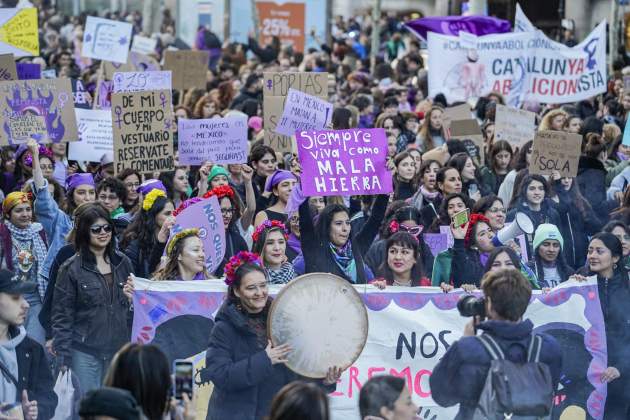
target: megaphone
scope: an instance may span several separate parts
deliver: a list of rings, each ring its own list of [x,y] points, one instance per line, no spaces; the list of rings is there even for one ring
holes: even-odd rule
[[[532,234],[534,231],[534,225],[530,218],[523,212],[516,213],[514,221],[508,226],[498,231],[492,241],[495,247],[502,246],[511,240],[522,234]]]

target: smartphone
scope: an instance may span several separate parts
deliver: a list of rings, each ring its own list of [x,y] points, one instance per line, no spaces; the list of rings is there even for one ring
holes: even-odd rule
[[[478,188],[477,184],[471,184],[468,188],[468,193],[469,197],[477,193],[478,189]]]
[[[184,393],[188,394],[189,399],[192,399],[193,387],[193,376],[194,371],[193,362],[181,359],[177,359],[173,361],[174,383],[174,395],[176,399],[181,400],[183,392]]]
[[[465,225],[468,221],[469,220],[468,213],[468,209],[466,209],[453,215],[452,219],[454,226],[460,226]]]
[[[22,407],[20,402],[16,402],[14,403],[6,404],[2,406],[0,412],[10,418],[14,418],[16,419],[23,420],[23,414]]]

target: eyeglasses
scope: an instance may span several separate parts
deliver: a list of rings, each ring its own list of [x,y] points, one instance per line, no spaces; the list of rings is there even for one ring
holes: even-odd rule
[[[54,166],[52,165],[41,165],[40,163],[40,168],[43,170],[53,170],[54,168]]]
[[[99,195],[98,198],[101,201],[113,201],[118,199],[118,196],[114,194],[109,194],[111,195]]]
[[[232,208],[227,209],[223,208],[221,208],[221,211],[222,215],[232,215],[234,213],[234,209]]]
[[[98,234],[103,232],[106,233],[111,233],[112,231],[112,226],[109,224],[105,224],[99,225],[95,224],[90,227],[90,232],[93,234]]]
[[[489,209],[489,211],[492,213],[506,213],[506,212],[505,208],[496,208],[494,207]]]

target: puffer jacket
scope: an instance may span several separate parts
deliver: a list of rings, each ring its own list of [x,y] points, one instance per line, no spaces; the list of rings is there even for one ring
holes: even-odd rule
[[[73,349],[99,357],[111,357],[123,345],[130,340],[132,315],[127,297],[123,293],[123,286],[132,270],[132,266],[128,258],[117,250],[110,257],[113,276],[113,286],[110,290],[103,275],[98,272],[93,256],[85,257],[78,253],[63,264],[60,268],[54,291],[52,310],[52,325],[54,348],[59,358],[59,365],[68,367],[71,363],[71,353]]]

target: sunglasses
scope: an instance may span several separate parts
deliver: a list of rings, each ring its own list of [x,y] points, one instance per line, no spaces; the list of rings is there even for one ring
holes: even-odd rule
[[[401,231],[407,232],[411,234],[411,235],[418,236],[423,230],[423,226],[408,227],[404,225],[401,225],[400,228]]]
[[[107,233],[111,233],[112,231],[112,226],[108,224],[105,224],[101,225],[92,225],[90,228],[90,232],[93,234],[98,234],[102,232]]]

